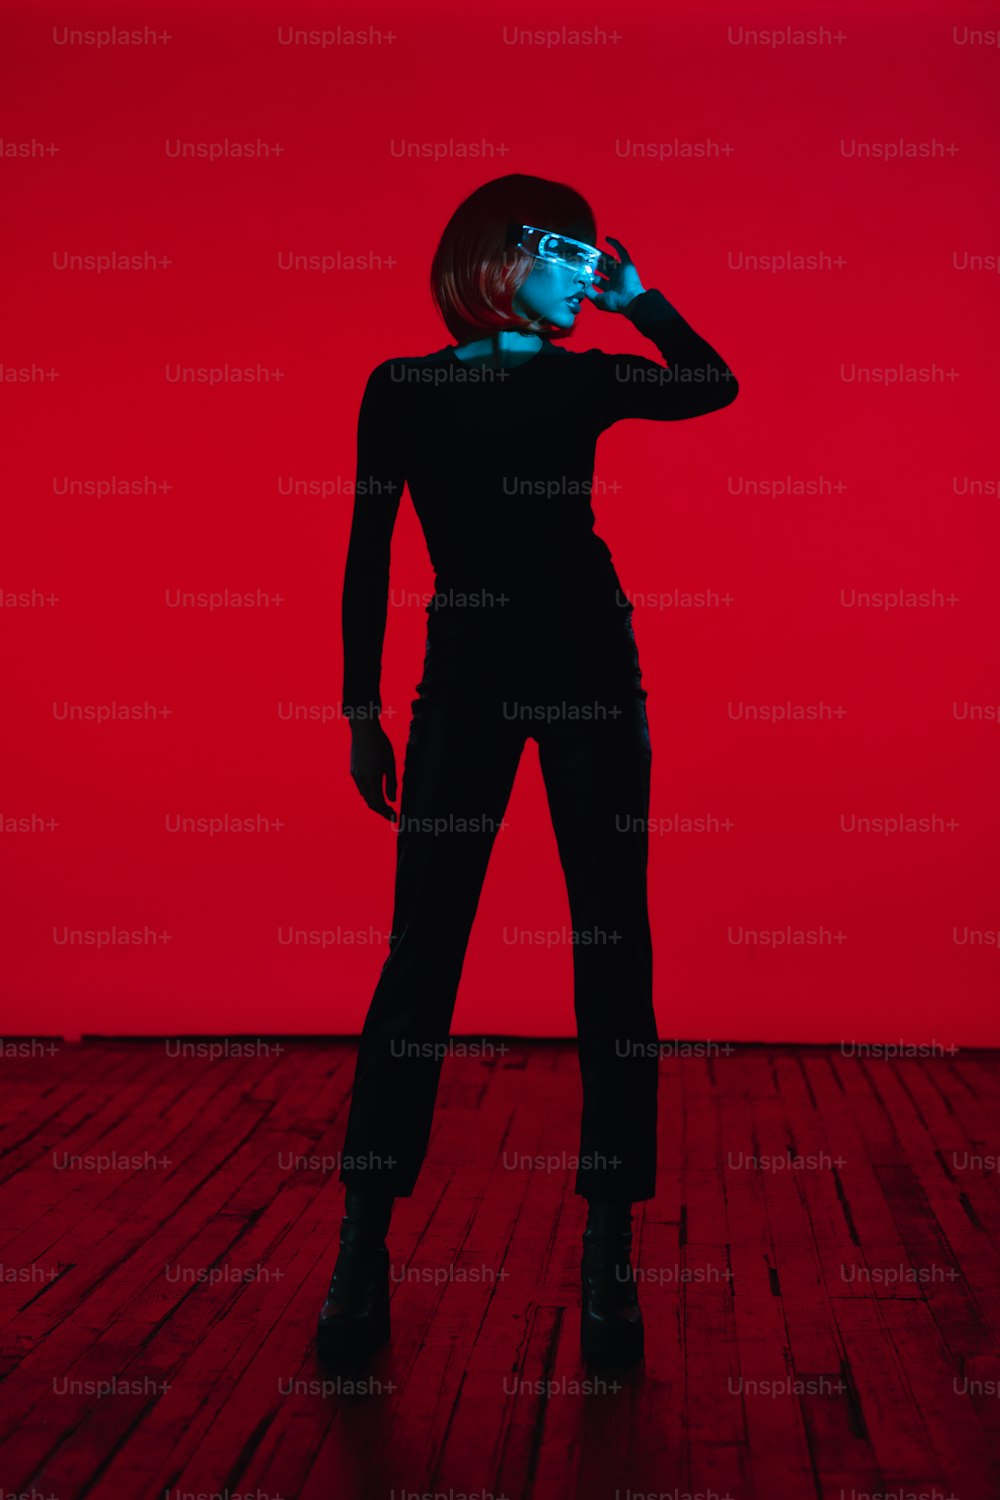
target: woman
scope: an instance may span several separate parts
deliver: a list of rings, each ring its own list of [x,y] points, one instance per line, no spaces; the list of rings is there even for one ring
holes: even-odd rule
[[[408,485],[436,573],[423,672],[414,702],[402,781],[392,935],[360,1041],[341,1174],[347,1192],[338,1259],[318,1327],[318,1350],[325,1359],[365,1354],[389,1336],[387,1230],[394,1197],[412,1193],[429,1137],[442,1057],[468,940],[496,830],[505,809],[525,739],[535,738],[576,931],[596,940],[574,942],[574,991],[583,1097],[576,1193],[589,1200],[582,1259],[581,1339],[587,1359],[633,1359],[643,1351],[643,1325],[630,1258],[632,1205],[655,1192],[658,1058],[646,878],[651,749],[631,612],[604,542],[596,535],[590,499],[597,437],[622,418],[685,420],[731,404],[738,386],[727,365],[657,290],[646,290],[624,244],[608,236],[618,258],[599,253],[594,215],[585,200],[567,185],[513,174],[487,183],[460,205],[444,231],[432,265],[432,294],[455,343],[425,357],[386,360],[369,377],[359,415],[357,488],[343,590],[344,710],[352,725],[351,774],[368,806],[395,822],[396,773],[392,745],[380,726],[380,661],[386,621],[391,535],[404,484]],[[562,349],[585,301],[600,312],[627,318],[669,362]]]

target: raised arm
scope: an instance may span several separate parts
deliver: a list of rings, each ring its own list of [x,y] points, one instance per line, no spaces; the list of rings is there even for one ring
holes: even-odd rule
[[[344,667],[342,701],[343,713],[356,724],[376,719],[381,715],[380,677],[388,598],[391,539],[405,480],[398,428],[392,416],[390,364],[386,362],[376,368],[369,377],[360,408],[357,433],[356,488],[342,594],[342,626]]]
[[[648,358],[590,351],[596,369],[593,383],[598,427],[602,430],[622,418],[636,417],[654,420],[681,420],[713,412],[731,404],[738,394],[738,381],[724,359],[683,317],[658,289],[644,289],[633,262],[621,242],[608,237],[621,258],[606,287],[587,294],[598,309],[621,313],[658,347],[663,363]]]
[[[624,315],[656,345],[666,364],[638,356],[604,354],[598,365],[597,395],[599,427],[604,428],[623,418],[635,417],[661,421],[681,420],[704,415],[732,404],[738,393],[738,381],[721,355],[694,330],[658,290],[650,289],[641,294],[628,307]]]

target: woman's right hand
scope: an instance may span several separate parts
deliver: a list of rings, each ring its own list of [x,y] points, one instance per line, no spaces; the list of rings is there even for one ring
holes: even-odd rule
[[[383,779],[388,798],[395,801],[397,794],[396,767],[392,745],[378,719],[355,722],[352,726],[350,773],[367,805],[382,816],[393,822],[397,822],[397,813],[389,804],[383,794]]]

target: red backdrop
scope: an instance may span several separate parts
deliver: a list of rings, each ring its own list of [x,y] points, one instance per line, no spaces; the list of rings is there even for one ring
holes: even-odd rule
[[[663,1036],[992,1043],[997,1039],[998,535],[994,350],[998,294],[997,125],[993,8],[622,4],[612,8],[326,7],[31,5],[8,11],[1,170],[14,230],[5,237],[3,635],[6,659],[3,817],[6,1032],[357,1031],[387,949],[395,849],[393,829],[364,807],[348,775],[349,730],[338,714],[340,586],[350,519],[357,401],[375,363],[450,343],[430,304],[426,275],[438,232],[459,199],[487,177],[525,170],[576,184],[640,268],[728,358],[742,385],[733,409],[674,427],[624,422],[601,439],[595,513],[635,609],[654,751],[650,878],[658,1015]],[[529,743],[485,887],[456,1010],[455,1030],[572,1034],[570,921],[533,742]],[[430,565],[407,499],[396,532],[383,691],[399,763],[421,661]],[[655,353],[628,323],[585,308],[570,347]],[[226,594],[254,603],[176,607],[176,591]],[[229,819],[228,832],[175,832],[175,818]],[[177,368],[229,371],[218,383],[176,381]],[[328,269],[288,269],[290,256],[326,257]],[[139,38],[85,35],[120,26]]]

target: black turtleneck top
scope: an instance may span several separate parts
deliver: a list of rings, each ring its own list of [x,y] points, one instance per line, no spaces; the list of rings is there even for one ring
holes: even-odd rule
[[[391,359],[377,366],[368,379],[359,414],[356,487],[342,601],[344,663],[342,706],[346,718],[373,718],[381,712],[379,682],[389,589],[390,542],[404,485],[408,485],[435,572],[435,593],[427,611],[446,618],[471,663],[488,663],[527,648],[533,661],[556,639],[561,651],[587,652],[628,608],[606,544],[595,533],[591,496],[597,437],[621,419],[682,420],[718,410],[735,400],[738,382],[724,360],[656,290],[648,290],[634,299],[624,315],[653,342],[667,363],[592,349],[577,353],[547,341],[529,361],[500,371],[461,362],[453,345],[424,357]]]

